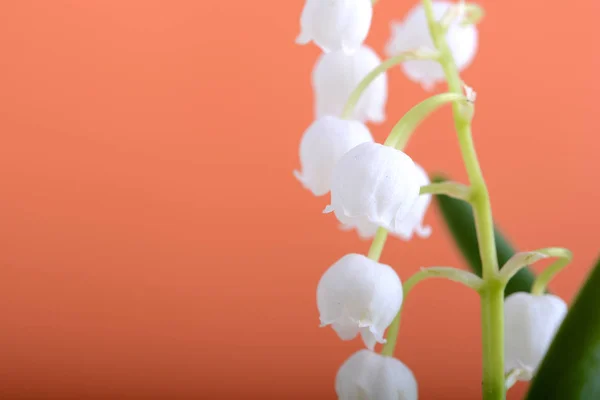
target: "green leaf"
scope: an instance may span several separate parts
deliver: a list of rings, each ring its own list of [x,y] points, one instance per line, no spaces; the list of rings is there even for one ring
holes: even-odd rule
[[[482,267],[479,250],[473,213],[471,205],[461,200],[456,199],[443,195],[437,195],[436,200],[444,219],[455,242],[472,270],[480,276],[482,272]],[[529,292],[533,283],[535,277],[529,268],[522,268],[509,282],[505,291],[505,296],[521,291]],[[497,249],[497,254],[498,262],[500,266],[504,265],[515,253],[514,249],[497,228],[495,228],[495,238]],[[434,176],[431,181],[435,183],[446,181],[447,179],[441,176]]]
[[[545,400],[560,399],[577,400],[600,399],[600,258],[577,297],[556,335],[531,385],[526,400]]]

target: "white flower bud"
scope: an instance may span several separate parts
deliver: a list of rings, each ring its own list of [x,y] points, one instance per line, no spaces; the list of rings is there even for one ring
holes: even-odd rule
[[[363,45],[354,53],[350,55],[340,51],[322,54],[315,66],[312,73],[312,81],[315,97],[315,112],[317,117],[328,115],[341,116],[343,109],[347,102],[350,95],[363,78],[380,64],[381,60],[373,50]],[[362,121],[382,122],[385,118],[385,106],[387,99],[387,74],[381,73],[362,94],[354,108],[352,118]]]
[[[410,157],[400,151],[390,147],[375,143],[364,143],[357,146],[345,154],[334,167],[331,188],[331,203],[324,212],[333,212],[341,223],[351,227],[360,227],[370,233],[373,229],[367,229],[367,221],[378,227],[384,227],[393,234],[404,234],[407,228],[402,226],[402,221],[410,212],[418,198],[420,189],[418,177],[418,171]]]
[[[301,32],[295,42],[299,44],[306,44],[313,40],[325,52],[336,51],[340,50],[349,53],[356,51],[367,37],[371,24],[373,8],[371,0],[307,0],[303,9],[300,20]]]
[[[319,196],[327,194],[330,190],[332,172],[335,165],[344,154],[357,145],[367,142],[374,142],[371,134],[366,126],[358,121],[343,120],[337,117],[325,116],[313,122],[305,132],[301,140],[300,149],[300,160],[303,172],[294,171],[296,178],[308,189],[312,191],[314,195]]]
[[[397,359],[390,357],[386,357],[368,350],[359,350],[344,362],[337,373],[335,385],[336,392],[340,400],[418,400],[418,390],[417,383],[413,374],[407,366]]]
[[[359,254],[348,254],[336,262],[324,273],[317,287],[317,304],[320,314],[321,326],[331,325],[342,340],[350,340],[355,338],[359,332],[367,348],[373,349],[376,342],[385,343],[383,336],[385,331],[399,311],[402,304],[403,296],[402,284],[397,274],[390,266],[379,263]]]
[[[530,380],[533,376],[543,358],[567,312],[567,305],[562,299],[553,295],[534,295],[527,293],[519,292],[508,296],[505,300],[505,368],[506,372],[516,369],[523,370],[517,378],[519,380]]]
[[[423,6],[417,4],[408,14],[402,23],[391,23],[392,35],[386,46],[386,53],[391,56],[407,51],[423,48],[436,49],[429,32],[427,20]],[[446,40],[458,69],[463,71],[473,60],[477,50],[478,40],[477,28],[473,25],[461,26],[462,18],[459,17],[452,22],[447,31]],[[402,68],[409,79],[419,83],[427,90],[432,89],[436,82],[445,81],[445,75],[438,62],[427,60],[415,60],[403,63]],[[433,6],[435,18],[439,21],[453,3],[445,1],[434,1]]]

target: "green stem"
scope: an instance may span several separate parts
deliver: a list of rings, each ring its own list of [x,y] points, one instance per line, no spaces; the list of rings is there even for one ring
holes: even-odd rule
[[[472,273],[454,268],[446,267],[431,267],[429,268],[424,268],[411,276],[403,285],[403,296],[405,300],[409,293],[414,287],[418,283],[424,280],[432,278],[443,278],[460,283],[474,290],[479,291],[483,288],[484,283],[482,279]],[[386,335],[387,341],[384,346],[381,353],[382,355],[391,357],[394,354],[398,335],[402,309],[401,309],[389,327]]]
[[[472,112],[468,112],[459,104],[453,103],[453,111],[456,130],[461,151],[471,186],[471,204],[473,208],[483,272],[483,278],[486,283],[485,287],[481,292],[482,331],[483,355],[483,400],[496,400],[505,398],[504,366],[504,327],[503,294],[505,285],[498,277],[498,267],[491,209],[489,195],[478,160],[471,133],[471,124]],[[445,38],[444,29],[435,19],[432,0],[422,0],[428,23],[431,36],[436,47],[440,54],[439,61],[444,71],[450,92],[457,93],[462,93],[462,81]]]
[[[370,248],[368,254],[368,258],[369,258],[375,261],[379,261],[388,236],[388,231],[384,228],[380,227],[377,231]]]
[[[388,328],[386,335],[386,342],[383,346],[381,353],[384,356],[388,357],[392,357],[395,351],[397,339],[399,331],[401,317],[402,311],[402,307]],[[406,295],[406,288],[403,293]]]
[[[556,274],[569,264],[572,259],[572,254],[569,250],[560,248],[553,248],[549,249],[545,249],[549,257],[559,257],[559,259],[549,266],[541,273],[537,277],[530,292],[535,295],[542,295],[545,291],[547,285]]]
[[[396,124],[392,129],[384,144],[388,146],[392,146],[400,150],[406,146],[412,134],[423,120],[430,114],[445,104],[459,102],[467,102],[466,98],[462,93],[442,93],[428,98],[419,103],[409,110]]]
[[[480,292],[481,304],[482,336],[483,352],[483,400],[501,400],[505,399],[506,388],[504,374],[504,291],[505,285],[500,281],[495,279],[491,281],[486,279],[486,287]]]
[[[425,53],[422,51],[408,51],[392,57],[386,60],[380,64],[365,76],[361,81],[354,89],[350,95],[346,103],[341,116],[344,119],[350,119],[353,113],[355,107],[364,92],[374,80],[391,68],[409,60],[413,60],[417,59],[421,60],[428,59],[436,59],[436,53]]]
[[[470,188],[462,184],[454,182],[441,182],[439,183],[434,183],[423,186],[420,189],[420,195],[429,194],[444,195],[463,200],[468,201],[470,194]]]
[[[523,268],[545,258],[553,257],[558,258],[555,262],[548,266],[537,278],[534,282],[531,290],[532,294],[539,295],[543,294],[549,281],[568,264],[572,259],[572,252],[564,248],[553,247],[551,248],[546,248],[533,251],[517,253],[508,260],[501,269],[500,278],[506,283]]]
[[[456,132],[471,186],[472,194],[472,205],[474,210],[478,236],[482,259],[484,276],[495,276],[498,270],[498,265],[496,257],[496,247],[493,232],[493,222],[489,197],[487,189],[478,160],[471,133],[471,117],[465,114],[464,110],[459,103],[454,103],[453,107]],[[427,15],[431,34],[435,44],[440,54],[440,63],[445,73],[450,92],[462,95],[462,81],[444,36],[439,25],[435,20],[431,0],[422,0]]]

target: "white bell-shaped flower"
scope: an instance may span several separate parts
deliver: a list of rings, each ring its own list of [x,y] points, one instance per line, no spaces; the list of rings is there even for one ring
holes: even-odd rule
[[[400,221],[395,230],[395,235],[406,241],[411,240],[414,234],[422,238],[428,238],[431,234],[431,227],[423,224],[424,217],[431,201],[431,195],[429,194],[419,195],[419,196],[408,214]],[[417,173],[416,176],[419,187],[428,185],[430,182],[427,172],[422,167],[415,163]]]
[[[320,314],[321,326],[331,325],[342,340],[350,340],[354,338],[360,333],[365,345],[372,350],[376,342],[385,343],[384,333],[400,309],[403,299],[403,293],[402,284],[397,274],[390,266],[379,263],[359,254],[347,254],[335,263],[324,273],[317,287],[317,304]]]
[[[306,44],[313,40],[325,52],[336,51],[340,50],[349,53],[356,51],[367,37],[370,27],[373,13],[372,0],[306,0],[300,19],[301,31],[296,40],[297,44]]]
[[[363,46],[352,54],[346,54],[342,51],[338,51],[324,54],[319,58],[312,72],[312,82],[315,98],[315,113],[317,118],[324,115],[340,116],[352,92],[365,76],[380,64],[381,60],[371,48]],[[385,106],[387,99],[387,74],[381,73],[362,94],[354,108],[352,118],[357,120],[364,121],[382,122],[385,118]]]
[[[405,241],[410,241],[415,234],[422,238],[428,238],[431,234],[431,227],[423,224],[424,217],[431,201],[431,194],[425,194],[418,197],[410,211],[397,225],[394,235]],[[356,229],[360,237],[364,239],[373,238],[377,231],[378,226],[370,221],[367,217],[349,218],[347,224],[342,224],[341,229],[346,230]],[[415,164],[417,171],[417,178],[419,186],[424,186],[430,183],[429,177],[424,169],[416,163]]]
[[[356,231],[361,239],[369,239],[374,237],[379,227],[378,225],[372,222],[365,216],[350,218],[343,216],[341,217],[347,222],[340,224],[340,229],[345,231],[356,230]]]
[[[345,120],[331,116],[324,116],[313,122],[305,132],[301,140],[300,149],[300,159],[302,171],[294,171],[296,178],[308,189],[312,191],[314,195],[319,196],[327,194],[330,190],[332,172],[335,165],[344,154],[359,144],[373,141],[370,131],[364,124],[358,121]]]
[[[397,359],[380,355],[372,351],[363,349],[355,353],[342,364],[336,376],[335,387],[339,400],[418,400],[418,389],[416,380],[412,372],[407,366]]]
[[[435,49],[434,44],[429,32],[427,20],[423,6],[419,4],[412,9],[402,23],[391,23],[392,35],[386,46],[386,53],[390,56],[396,55],[406,51],[415,50],[422,48]],[[474,25],[460,26],[463,18],[459,17],[452,22],[447,31],[446,40],[458,69],[463,71],[472,61],[477,51],[478,41],[478,34],[477,29]],[[409,79],[419,83],[427,90],[431,90],[436,83],[445,80],[445,75],[438,62],[427,60],[414,60],[402,63],[402,68]],[[441,19],[448,9],[455,4],[447,1],[434,1],[433,6],[434,14],[437,20]]]
[[[543,358],[567,312],[567,305],[563,300],[556,296],[548,294],[544,295],[534,295],[527,293],[519,292],[508,296],[505,300],[505,368],[506,372],[518,369],[522,372],[517,376],[517,380],[530,380],[533,376]]]
[[[419,172],[411,158],[401,151],[390,147],[375,143],[364,143],[355,147],[344,155],[335,166],[333,171],[331,189],[331,203],[324,212],[334,212],[337,218],[341,223],[350,227],[361,227],[367,232],[367,222],[377,227],[384,227],[393,234],[400,234],[406,230],[402,225],[402,221],[411,211],[419,196],[420,186],[418,176]],[[370,227],[369,234],[374,230]]]

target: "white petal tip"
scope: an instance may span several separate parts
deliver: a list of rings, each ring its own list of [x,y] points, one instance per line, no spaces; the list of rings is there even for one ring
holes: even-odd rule
[[[361,232],[362,231],[358,231],[358,236],[360,240],[365,241],[372,239],[374,237],[374,233],[373,235]]]
[[[403,25],[401,22],[392,20],[392,21],[389,22],[389,28],[394,31],[397,29],[401,29]]]
[[[296,44],[301,45],[305,45],[309,43],[312,40],[310,36],[303,32],[302,32],[296,37],[295,42]]]
[[[299,181],[303,183],[304,181],[301,172],[297,170],[294,170],[293,172],[293,176]]]
[[[373,112],[369,114],[368,113],[368,118],[371,122],[379,124],[385,122],[386,118],[385,111],[384,113],[381,109],[380,111]]]
[[[432,80],[423,80],[421,83],[422,88],[427,92],[430,92],[434,90],[435,86],[435,82]]]
[[[332,324],[334,322],[330,321],[326,321],[320,320],[319,328],[323,328],[328,326]]]
[[[415,231],[418,236],[425,239],[430,237],[432,233],[432,230],[431,226],[427,225],[420,225],[416,227]]]
[[[327,205],[323,211],[324,214],[326,214],[330,213],[334,211],[334,207],[332,205],[328,205],[328,207]]]
[[[340,224],[339,227],[340,230],[347,232],[347,231],[351,231],[353,228],[354,227],[344,224]]]

